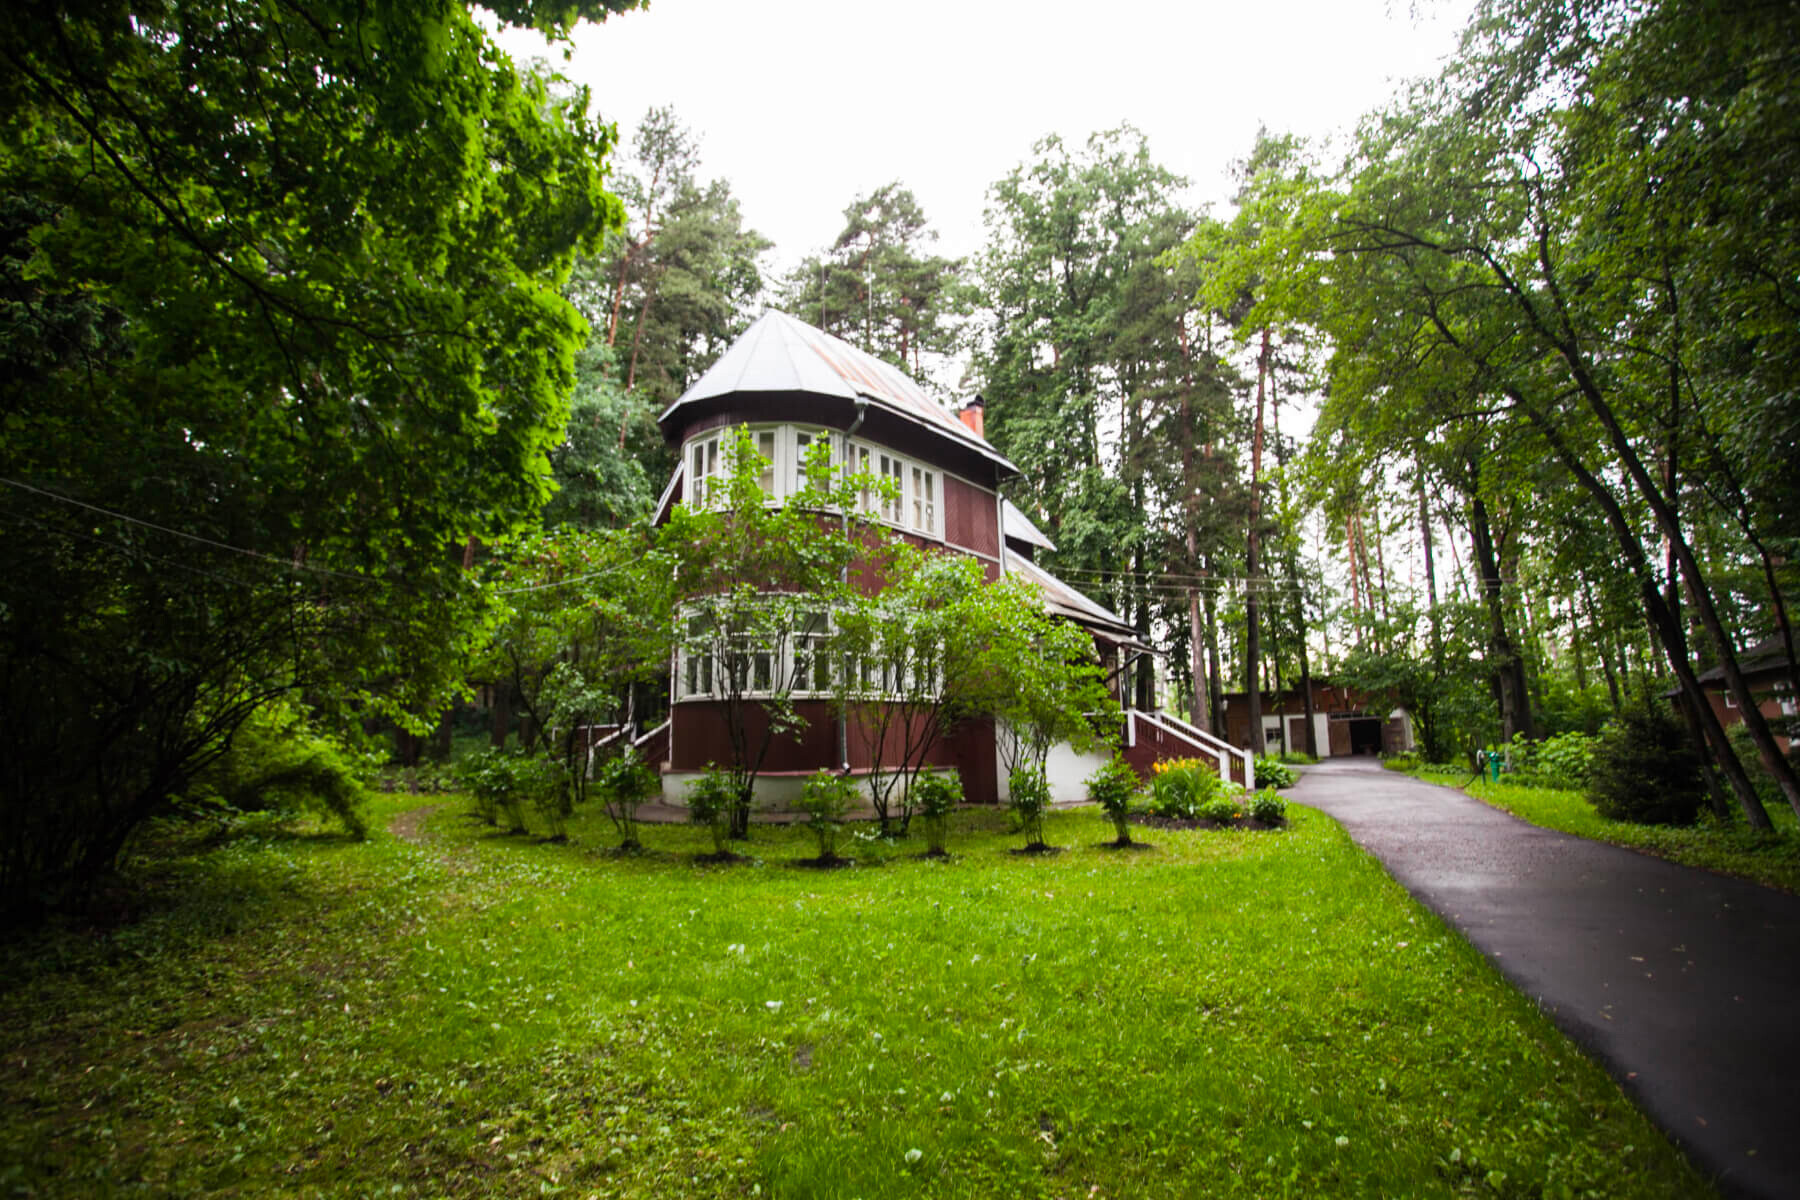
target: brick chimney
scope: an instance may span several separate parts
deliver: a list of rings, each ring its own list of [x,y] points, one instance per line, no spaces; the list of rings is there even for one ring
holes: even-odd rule
[[[959,420],[978,437],[984,437],[984,399],[978,395],[957,413]]]

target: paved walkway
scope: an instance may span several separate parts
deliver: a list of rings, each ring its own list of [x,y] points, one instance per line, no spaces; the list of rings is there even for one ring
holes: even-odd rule
[[[1800,1105],[1800,897],[1529,825],[1458,792],[1386,771],[1368,760],[1338,760],[1307,768],[1291,796],[1334,817],[1419,900],[1457,928],[1572,1037],[1607,1066],[1630,1094],[1732,1195],[1800,1198],[1800,1140],[1793,1128]]]

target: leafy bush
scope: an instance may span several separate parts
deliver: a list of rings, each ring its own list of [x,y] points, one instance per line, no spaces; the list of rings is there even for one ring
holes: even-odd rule
[[[1259,785],[1277,788],[1290,788],[1297,782],[1298,774],[1295,770],[1280,758],[1273,756],[1262,756],[1254,760],[1255,777]]]
[[[1752,734],[1747,726],[1738,721],[1727,729],[1727,736],[1765,808],[1784,808],[1787,803],[1776,780],[1763,765]],[[1800,742],[1795,742],[1788,755],[1789,761],[1800,771]]]
[[[1115,754],[1108,762],[1100,767],[1086,782],[1088,798],[1100,807],[1115,828],[1118,845],[1130,844],[1128,822],[1143,787],[1136,773],[1121,755]]]
[[[477,813],[487,825],[497,826],[501,799],[511,787],[510,757],[500,749],[489,747],[468,754],[455,764],[455,775],[474,802]]]
[[[1164,760],[1155,764],[1151,770],[1152,810],[1159,816],[1174,819],[1198,819],[1204,805],[1222,792],[1226,786],[1210,763],[1198,758]]]
[[[1688,825],[1694,822],[1703,799],[1699,758],[1689,742],[1686,730],[1667,709],[1659,706],[1624,712],[1601,736],[1594,750],[1586,795],[1601,817],[1641,824]]]
[[[1248,807],[1249,814],[1253,819],[1268,824],[1277,824],[1286,821],[1287,802],[1274,788],[1266,787],[1257,791],[1250,797]]]
[[[807,825],[818,841],[820,862],[834,860],[836,839],[846,814],[853,808],[856,799],[854,787],[848,778],[822,768],[806,780],[796,806],[808,816]]]
[[[1410,772],[1418,769],[1422,762],[1421,757],[1412,751],[1383,757],[1382,764],[1385,768],[1400,772]]]
[[[1230,824],[1241,818],[1244,814],[1242,806],[1237,799],[1229,795],[1218,795],[1201,805],[1199,814],[1201,818],[1220,824]]]
[[[510,833],[520,834],[528,832],[523,809],[527,803],[547,814],[553,833],[561,833],[564,792],[561,768],[547,759],[498,748],[491,748],[465,758],[457,767],[457,773],[476,804],[477,811],[488,824],[497,826],[501,813],[507,817]]]
[[[313,727],[293,705],[277,702],[257,712],[236,731],[226,752],[194,775],[182,799],[192,808],[228,813],[321,811],[335,817],[352,836],[361,840],[368,832],[360,809],[366,798],[364,775],[366,768],[343,744]]]
[[[737,789],[730,774],[713,764],[709,764],[701,776],[689,789],[687,797],[690,818],[694,823],[707,825],[712,835],[715,854],[721,857],[727,856],[728,819],[737,798]]]
[[[516,786],[521,796],[532,805],[549,829],[550,841],[566,841],[566,820],[572,809],[568,772],[559,760],[533,753],[517,757]]]
[[[1579,790],[1585,787],[1592,770],[1594,752],[1599,737],[1579,732],[1567,732],[1533,743],[1517,735],[1507,750],[1508,770],[1519,783],[1535,786]]]
[[[1009,773],[1009,807],[1019,821],[1029,849],[1046,847],[1043,836],[1043,820],[1050,801],[1049,786],[1043,768],[1021,768]]]
[[[913,799],[918,813],[924,822],[928,844],[928,853],[938,857],[946,854],[948,817],[963,800],[963,789],[958,771],[953,769],[939,772],[921,772],[912,783]]]
[[[594,784],[606,812],[621,836],[621,849],[641,849],[636,811],[660,786],[659,776],[642,758],[635,748],[627,746],[622,753],[604,760],[596,770]]]

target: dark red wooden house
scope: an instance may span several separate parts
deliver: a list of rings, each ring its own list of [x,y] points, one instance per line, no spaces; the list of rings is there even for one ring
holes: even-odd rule
[[[692,502],[726,469],[724,437],[738,426],[747,428],[768,465],[763,488],[778,499],[798,491],[802,456],[818,441],[830,445],[832,462],[892,478],[899,493],[877,516],[895,532],[915,544],[938,546],[979,559],[991,580],[1009,571],[1038,583],[1051,609],[1091,631],[1103,661],[1116,661],[1133,632],[1121,618],[1057,579],[1032,559],[1049,542],[998,490],[1018,469],[983,438],[980,401],[953,415],[898,369],[782,312],[770,311],[760,318],[658,420],[668,441],[679,450],[679,464],[658,504],[659,521],[675,503]],[[671,669],[670,720],[640,742],[664,772],[664,794],[675,800],[706,765],[730,758],[722,704],[702,672],[683,671],[679,654]],[[838,710],[827,692],[794,691],[793,701],[806,729],[771,746],[758,787],[759,806],[783,808],[810,772],[839,765],[846,745],[853,775],[870,768],[862,737],[840,737]],[[931,764],[958,768],[969,800],[990,803],[1003,798],[992,725],[975,722],[938,743]],[[1080,798],[1081,782],[1099,760],[1061,748],[1051,756],[1052,787],[1059,797]]]

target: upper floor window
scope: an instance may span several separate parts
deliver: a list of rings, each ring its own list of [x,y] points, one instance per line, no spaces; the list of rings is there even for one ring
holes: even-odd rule
[[[825,445],[832,466],[887,481],[892,493],[885,496],[873,489],[863,492],[860,507],[867,514],[912,533],[937,540],[943,537],[944,521],[941,473],[936,469],[882,447],[853,441],[844,455],[842,437],[829,430],[792,425],[750,426],[754,449],[760,460],[756,479],[764,494],[779,502],[788,499],[806,489],[806,464],[818,445]],[[724,460],[733,435],[730,428],[706,432],[690,440],[686,449],[691,503],[702,507],[722,501],[721,487],[729,469]]]

